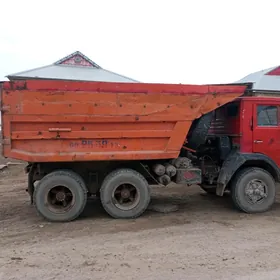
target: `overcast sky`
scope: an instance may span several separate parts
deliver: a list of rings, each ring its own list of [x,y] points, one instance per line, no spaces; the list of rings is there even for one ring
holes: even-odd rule
[[[19,0],[7,1],[1,0],[0,5],[0,81],[9,74],[50,64],[75,51],[79,50],[102,67],[144,82],[185,83],[222,83],[235,81],[250,73],[280,64],[279,14],[280,6],[280,0],[172,0],[101,0],[75,1],[51,0],[45,1]]]

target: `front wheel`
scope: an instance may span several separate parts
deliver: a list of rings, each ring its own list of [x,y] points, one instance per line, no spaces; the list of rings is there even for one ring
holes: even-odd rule
[[[100,191],[100,196],[103,207],[108,214],[114,218],[119,218],[123,219],[128,218],[135,218],[141,215],[145,211],[149,204],[150,200],[150,191],[149,186],[145,178],[139,173],[131,169],[118,169],[118,170],[111,172],[105,179],[102,184]]]
[[[231,185],[231,196],[234,203],[237,208],[244,212],[249,213],[259,213],[264,212],[270,209],[275,201],[276,195],[276,187],[275,182],[272,176],[266,170],[259,168],[251,167],[242,170],[238,172],[235,176]]]

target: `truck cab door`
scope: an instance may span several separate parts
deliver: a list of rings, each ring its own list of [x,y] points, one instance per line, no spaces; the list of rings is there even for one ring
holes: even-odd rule
[[[258,104],[254,104],[253,111],[253,153],[259,153],[264,154],[273,160],[274,160],[277,165],[280,166],[280,137],[279,114],[279,107],[275,104],[269,104],[261,102]]]

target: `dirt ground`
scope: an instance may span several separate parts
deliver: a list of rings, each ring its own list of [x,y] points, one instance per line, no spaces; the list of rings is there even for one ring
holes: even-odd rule
[[[170,202],[179,204],[179,212],[164,214],[148,211],[136,220],[114,220],[106,215],[97,201],[90,201],[82,217],[73,222],[64,224],[48,223],[40,217],[29,203],[29,198],[26,192],[26,177],[22,170],[24,165],[10,167],[0,173],[0,280],[17,279],[61,279],[65,280],[102,279],[143,279],[148,280],[217,279],[280,279],[280,223],[280,208],[279,199],[272,210],[264,214],[254,215],[246,215],[233,209],[229,197],[219,198],[204,194],[199,189],[174,186],[163,189],[153,189],[153,202]]]

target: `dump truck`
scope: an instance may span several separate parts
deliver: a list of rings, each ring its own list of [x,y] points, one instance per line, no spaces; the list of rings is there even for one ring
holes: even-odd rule
[[[105,211],[113,218],[136,218],[146,211],[150,201],[150,186],[157,184],[163,187],[173,182],[184,186],[197,185],[210,194],[221,196],[227,191],[230,193],[235,206],[242,211],[249,213],[266,212],[273,204],[275,197],[275,184],[280,181],[279,164],[279,115],[278,110],[279,100],[276,96],[255,95],[247,84],[205,85],[88,82],[52,80],[19,80],[1,83],[2,143],[4,157],[27,161],[26,171],[28,178],[27,190],[33,203],[40,214],[49,221],[64,222],[76,219],[83,211],[89,197],[95,196],[100,200]]]

